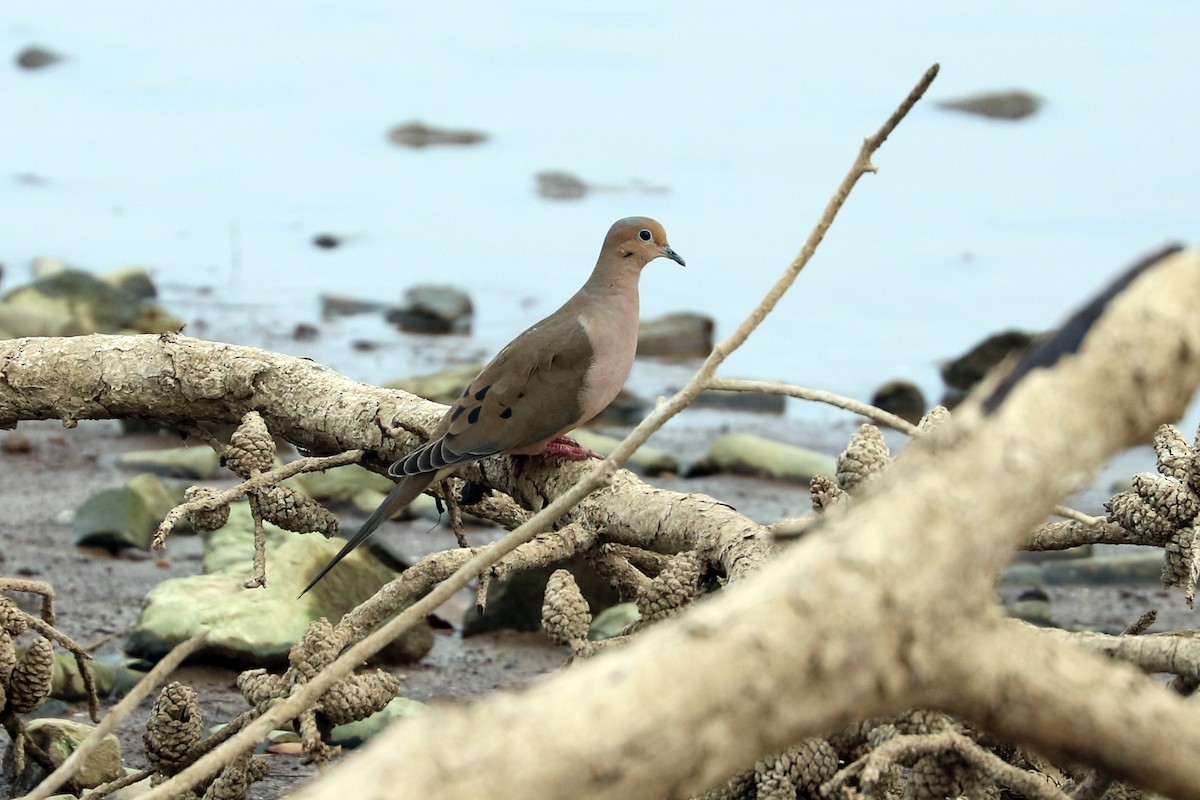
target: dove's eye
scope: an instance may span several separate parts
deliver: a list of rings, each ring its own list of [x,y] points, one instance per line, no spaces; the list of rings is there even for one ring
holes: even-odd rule
[[[647,229],[642,229],[638,234],[640,239],[647,242],[652,241],[653,237],[652,233]]]

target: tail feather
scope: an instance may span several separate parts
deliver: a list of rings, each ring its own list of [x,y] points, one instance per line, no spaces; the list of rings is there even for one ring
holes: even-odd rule
[[[364,542],[382,522],[413,502],[432,482],[435,477],[434,472],[403,477],[382,502],[344,546],[321,570],[301,593],[301,597],[311,589],[345,557]]]

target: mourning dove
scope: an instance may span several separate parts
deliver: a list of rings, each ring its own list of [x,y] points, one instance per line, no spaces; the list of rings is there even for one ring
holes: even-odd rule
[[[412,502],[434,481],[446,476],[457,466],[497,454],[530,455],[548,452],[572,459],[594,456],[563,435],[597,415],[615,398],[627,378],[635,356],[639,318],[638,280],[645,264],[664,256],[684,265],[684,261],[669,245],[662,224],[647,217],[630,217],[617,221],[608,231],[595,266],[587,281],[563,306],[519,335],[493,358],[442,417],[428,443],[393,463],[387,472],[399,482],[355,534],[303,591],[307,592],[341,560],[369,537],[379,524]]]

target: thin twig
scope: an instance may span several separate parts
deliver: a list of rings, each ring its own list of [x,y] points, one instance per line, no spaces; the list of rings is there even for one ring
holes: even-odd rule
[[[285,699],[279,701],[231,739],[144,796],[143,800],[166,800],[216,774],[220,768],[241,753],[252,749],[264,735],[281,723],[296,716],[366,660],[439,607],[483,571],[534,537],[607,481],[654,432],[685,408],[707,387],[717,367],[743,343],[773,309],[811,258],[860,176],[876,170],[869,158],[934,81],[939,68],[936,64],[927,71],[908,96],[878,131],[865,139],[850,170],[837,189],[799,253],[753,311],[729,338],[717,345],[694,376],[675,395],[655,408],[604,460],[597,463],[575,484],[506,536],[481,549],[446,580],[373,633],[343,652],[335,661]]]
[[[126,717],[171,673],[202,644],[208,632],[201,632],[178,645],[153,667],[123,699],[109,711],[92,732],[72,753],[66,760],[26,796],[27,800],[44,800],[75,775],[85,760],[101,743],[104,737],[113,730]]]
[[[891,413],[867,403],[828,391],[812,389],[782,382],[714,377],[709,383],[709,389],[732,391],[752,392],[793,397],[804,400],[823,403],[847,410],[869,418],[880,424],[894,428],[915,438],[921,432],[915,425]]]

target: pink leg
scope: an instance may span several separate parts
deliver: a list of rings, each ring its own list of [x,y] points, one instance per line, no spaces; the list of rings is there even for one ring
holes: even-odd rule
[[[578,442],[569,436],[564,435],[556,438],[546,445],[544,453],[549,456],[556,456],[568,460],[577,461],[591,459],[604,459],[603,455],[590,449],[582,447]]]

